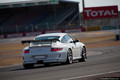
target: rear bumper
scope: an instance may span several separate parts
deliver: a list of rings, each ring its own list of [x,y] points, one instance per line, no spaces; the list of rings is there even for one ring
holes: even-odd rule
[[[28,55],[24,55],[23,58],[23,64],[40,64],[44,63],[42,64],[47,63],[53,63],[66,62],[67,58],[67,54],[65,52],[63,53],[54,53],[51,55],[45,54],[47,55],[30,55],[32,56]],[[47,56],[44,58],[39,58],[37,57],[36,59],[36,56]]]
[[[66,59],[48,59],[42,60],[44,59],[41,59],[37,60],[23,60],[23,63],[26,64],[40,64],[49,63],[53,63],[66,62]]]

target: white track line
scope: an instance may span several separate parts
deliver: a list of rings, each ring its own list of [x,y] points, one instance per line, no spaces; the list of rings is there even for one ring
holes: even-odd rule
[[[81,76],[69,78],[63,79],[60,80],[69,80],[76,79],[89,77],[101,75],[106,74],[118,72],[120,72],[120,70],[116,70],[118,71],[113,71],[102,73],[93,74],[89,75]]]

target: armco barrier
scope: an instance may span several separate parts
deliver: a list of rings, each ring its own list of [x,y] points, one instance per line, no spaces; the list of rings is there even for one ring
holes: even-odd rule
[[[86,31],[96,31],[101,30],[101,26],[88,26],[90,27],[86,27]]]
[[[74,29],[70,29],[56,30],[52,30],[46,31],[32,32],[20,33],[12,34],[8,34],[0,35],[0,39],[5,38],[13,38],[20,37],[31,36],[35,36],[46,33],[59,33],[61,32],[65,33],[63,32],[68,33],[74,33],[81,32],[85,32],[87,30],[84,28],[76,28]]]

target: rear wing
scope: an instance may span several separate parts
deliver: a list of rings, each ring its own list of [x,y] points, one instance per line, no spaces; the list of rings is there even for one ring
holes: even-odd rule
[[[57,41],[61,41],[58,39],[47,39],[45,40],[25,40],[21,41],[22,44],[35,42],[50,42]]]

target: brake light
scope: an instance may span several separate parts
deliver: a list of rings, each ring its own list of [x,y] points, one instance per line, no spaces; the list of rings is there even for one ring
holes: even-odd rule
[[[51,51],[60,51],[64,48],[51,48]]]
[[[29,53],[29,50],[24,50],[24,53]]]

